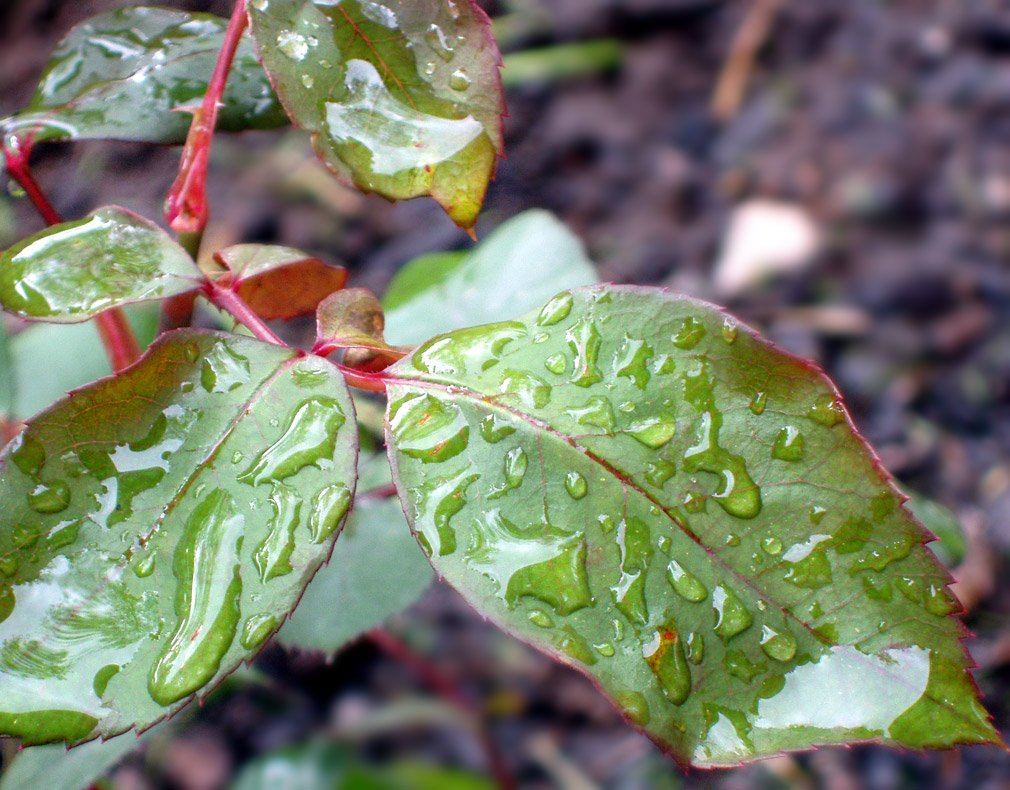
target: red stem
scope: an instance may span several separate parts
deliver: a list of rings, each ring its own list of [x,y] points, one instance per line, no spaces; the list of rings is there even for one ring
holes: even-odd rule
[[[113,370],[117,372],[129,366],[139,358],[141,352],[138,342],[123,312],[116,307],[99,314],[95,317],[97,327]],[[8,172],[23,189],[44,221],[51,226],[62,223],[63,219],[49,201],[31,173],[29,162],[31,145],[15,139],[4,144],[3,153]]]
[[[478,734],[490,768],[499,787],[503,790],[511,790],[518,787],[505,759],[494,740],[481,713],[460,688],[437,667],[425,657],[417,653],[407,644],[380,626],[368,632],[369,639],[384,652],[410,669],[430,688],[446,702],[474,720],[478,727]]]
[[[214,281],[208,281],[203,288],[203,292],[210,302],[219,308],[229,313],[240,323],[250,330],[255,337],[263,341],[281,346],[287,347],[286,343],[278,337],[240,296],[230,289],[222,287]]]
[[[178,233],[201,233],[206,226],[209,214],[206,196],[206,179],[210,151],[219,108],[234,57],[247,23],[246,0],[236,1],[214,69],[201,105],[195,112],[183,151],[178,175],[168,195],[165,216],[171,227]]]

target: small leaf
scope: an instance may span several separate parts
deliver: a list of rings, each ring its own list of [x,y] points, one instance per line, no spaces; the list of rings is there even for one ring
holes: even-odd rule
[[[118,207],[105,207],[84,219],[53,226],[10,247],[0,258],[0,301],[5,309],[24,317],[58,323],[82,322],[109,308],[140,301],[161,299],[200,288],[205,278],[187,253],[154,223]]]
[[[317,348],[322,353],[328,353],[338,348],[356,348],[383,351],[392,350],[383,338],[384,318],[382,306],[372,292],[362,288],[352,288],[332,294],[319,305],[317,312]]]
[[[473,227],[498,155],[503,151],[502,113],[505,106],[499,70],[500,57],[490,32],[488,19],[473,0],[350,0],[337,3],[306,3],[299,0],[273,0],[249,5],[250,19],[259,54],[291,119],[311,133],[318,154],[339,176],[363,190],[397,200],[431,194],[458,225]]]
[[[849,421],[830,382],[815,368],[776,349],[711,306],[657,290],[606,286],[563,292],[519,320],[471,328],[434,338],[388,371],[387,443],[409,520],[437,570],[481,612],[521,638],[591,675],[627,716],[685,764],[726,765],[791,749],[869,740],[920,748],[966,743],[1000,743],[972,684],[948,574],[923,544],[926,535]]]
[[[12,416],[18,420],[25,420],[49,406],[72,390],[109,375],[113,372],[94,321],[76,324],[32,324],[10,339],[11,356],[17,391]],[[160,314],[156,304],[143,304],[126,307],[126,314],[143,349],[155,339]],[[72,360],[73,364],[53,364],[54,353],[58,353],[60,359]]]
[[[537,306],[561,289],[596,283],[598,278],[580,240],[549,212],[533,209],[502,224],[482,242],[460,259],[421,257],[403,267],[393,280],[383,301],[386,308],[386,335],[394,344],[416,344],[438,333],[486,322],[505,320]],[[431,279],[425,283],[425,272],[431,272]]]
[[[300,603],[278,634],[278,641],[285,647],[331,653],[415,603],[433,580],[433,571],[410,532],[398,500],[394,498],[359,497],[328,565],[322,568],[307,588]],[[388,471],[388,463],[384,455],[376,458],[377,462]],[[361,471],[363,484],[367,472],[364,463]]]
[[[0,123],[3,134],[38,140],[116,139],[163,143],[183,143],[192,119],[186,111],[200,105],[221,46],[227,21],[213,15],[139,6],[106,11],[74,27],[57,47],[26,110]],[[218,125],[221,130],[266,129],[284,125],[287,120],[255,55],[248,38],[241,42],[225,92]]]
[[[259,316],[267,320],[288,319],[312,313],[326,296],[344,287],[348,277],[347,270],[341,266],[330,265],[306,253],[287,247],[251,244],[243,244],[225,248],[215,254],[215,259],[229,271],[220,277],[221,284],[230,285]]]
[[[141,747],[154,736],[168,729],[167,723],[161,723],[139,735],[129,732],[104,741],[97,740],[78,746],[71,750],[60,744],[29,747],[19,752],[0,778],[0,790],[36,790],[43,785],[68,790],[85,790],[92,787],[102,787],[97,782],[128,755]]]
[[[0,524],[0,733],[22,736],[26,743],[77,742],[146,727],[177,710],[197,693],[213,687],[276,630],[330,550],[354,491],[357,434],[352,405],[341,375],[321,359],[234,335],[184,330],[162,336],[133,368],[80,390],[36,417],[0,457],[0,496],[5,505]]]

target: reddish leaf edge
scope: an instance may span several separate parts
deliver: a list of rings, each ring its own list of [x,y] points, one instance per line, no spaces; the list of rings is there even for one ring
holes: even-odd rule
[[[646,736],[686,775],[693,771],[714,772],[770,760],[782,755],[805,754],[824,748],[851,748],[862,745],[879,745],[896,751],[924,754],[930,752],[949,752],[965,745],[990,745],[1010,754],[1010,746],[997,728],[991,711],[985,707],[986,718],[995,736],[995,740],[983,741],[958,738],[946,746],[913,748],[885,743],[883,737],[857,739],[844,743],[813,743],[804,748],[786,749],[774,754],[757,756],[734,763],[711,765],[696,765],[676,753],[620,708],[590,670],[570,656],[550,647],[533,645],[511,632],[502,618],[483,610],[476,601],[442,577],[431,558],[425,553],[436,574],[436,583],[448,584],[479,617],[493,624],[506,634],[585,677],[631,728]],[[898,498],[898,505],[920,535],[919,545],[925,546],[938,539],[906,506],[910,498],[896,484],[894,476],[887,470],[878,454],[856,426],[837,386],[819,364],[782,348],[749,325],[739,320],[724,307],[662,287],[627,285],[609,282],[567,290],[575,292],[593,290],[601,287],[616,288],[632,293],[669,295],[691,306],[712,311],[732,321],[737,328],[751,336],[827,385],[841,408],[845,423],[867,454],[875,471],[879,473],[886,488]],[[954,578],[931,550],[927,559],[947,581],[943,586],[958,606],[946,617],[957,622],[958,639],[967,681],[980,702],[984,697],[971,670],[980,668],[968,650],[965,641],[975,635],[963,623],[964,608],[957,596],[949,591]],[[417,539],[418,534],[410,517],[410,509],[399,482],[400,476],[387,417],[384,421],[384,437],[394,485],[411,534]],[[472,396],[476,402],[484,399],[480,394],[454,386],[454,395]],[[387,380],[411,384],[415,381],[388,375]],[[529,423],[529,415],[519,412],[513,414]],[[550,431],[545,423],[530,423]],[[603,462],[612,474],[618,473]],[[590,454],[598,463],[602,460]]]

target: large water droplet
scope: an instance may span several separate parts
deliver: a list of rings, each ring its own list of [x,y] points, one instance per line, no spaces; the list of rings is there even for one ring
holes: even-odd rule
[[[414,522],[417,528],[419,539],[429,555],[447,556],[455,552],[457,545],[455,532],[450,523],[453,516],[460,512],[467,503],[466,492],[470,485],[478,479],[478,475],[466,467],[450,477],[426,479],[415,491],[415,515]]]
[[[420,371],[440,376],[460,376],[473,371],[485,371],[496,365],[510,344],[526,337],[528,333],[525,325],[518,322],[501,322],[456,331],[449,336],[436,337],[422,345],[412,356],[414,367]]]
[[[243,624],[240,640],[240,644],[248,651],[259,647],[277,627],[278,623],[277,618],[273,615],[266,612],[247,618]]]
[[[566,291],[558,294],[548,301],[541,310],[536,323],[541,326],[551,326],[559,323],[566,318],[571,312],[574,302],[573,295]]]
[[[516,395],[524,406],[529,409],[543,409],[550,401],[552,387],[543,380],[525,371],[513,370],[506,370],[500,388],[500,392]]]
[[[797,644],[795,638],[786,631],[777,632],[766,624],[762,629],[761,639],[760,643],[763,651],[772,659],[783,662],[791,661],[796,656]]]
[[[648,622],[648,608],[645,596],[645,577],[653,552],[648,524],[635,516],[629,516],[620,523],[617,533],[617,540],[621,555],[620,565],[621,575],[618,583],[611,588],[617,607],[631,622],[643,625]]]
[[[651,418],[642,422],[630,426],[624,432],[630,435],[640,443],[650,449],[659,449],[672,440],[676,433],[676,423],[671,420],[664,420],[656,418]]]
[[[668,578],[675,591],[686,600],[697,603],[705,600],[708,595],[708,591],[704,584],[695,576],[684,569],[678,561],[674,559],[668,564]]]
[[[239,550],[245,521],[233,498],[222,489],[215,489],[194,508],[175,552],[173,567],[177,585],[175,611],[179,621],[169,642],[153,666],[148,679],[148,689],[155,702],[168,706],[203,687],[213,678],[234,639],[240,616],[239,603],[242,587]]]
[[[137,561],[133,566],[134,573],[140,578],[145,578],[150,576],[154,571],[156,567],[156,553],[152,551]]]
[[[481,420],[479,427],[481,436],[488,444],[495,444],[501,441],[515,432],[516,428],[510,421],[496,414],[492,413],[487,415]]]
[[[504,482],[493,488],[488,494],[488,499],[492,500],[502,497],[507,493],[521,486],[528,466],[528,456],[522,447],[515,447],[507,453],[504,460]]]
[[[566,414],[573,418],[581,425],[589,425],[601,428],[609,432],[615,428],[615,417],[611,403],[606,398],[599,396],[593,396],[580,407],[566,410]]]
[[[543,628],[548,628],[553,627],[554,622],[547,612],[540,609],[534,609],[529,612],[528,617],[529,621],[538,627]]]
[[[248,359],[231,349],[227,342],[218,342],[204,358],[201,369],[201,384],[208,393],[226,393],[234,390],[250,381],[250,367]]]
[[[750,476],[743,458],[727,451],[719,445],[719,433],[722,423],[722,414],[712,411],[706,411],[701,416],[698,428],[698,441],[684,454],[684,466],[686,471],[691,472],[700,470],[718,475],[723,485],[713,496],[720,506],[728,513],[739,518],[749,519],[757,516],[761,509],[761,497],[759,488]]]
[[[790,462],[799,461],[804,457],[805,441],[803,436],[795,426],[787,426],[780,431],[776,438],[772,451],[772,456],[777,459]]]
[[[705,336],[706,332],[705,326],[698,320],[692,317],[688,317],[680,322],[679,328],[673,335],[671,339],[675,346],[682,349],[687,350],[693,349],[701,340]]]
[[[320,490],[313,500],[309,524],[310,535],[313,543],[320,544],[334,534],[342,522],[350,507],[352,496],[348,487],[342,483],[334,483]]]
[[[549,356],[545,359],[544,364],[545,368],[556,375],[562,375],[568,370],[568,360],[565,354],[559,352]]]
[[[765,665],[754,662],[742,651],[737,649],[733,649],[727,651],[724,657],[724,665],[729,674],[742,680],[749,683],[761,672],[766,668]]]
[[[683,643],[675,627],[671,624],[655,632],[651,641],[643,645],[643,656],[659,683],[665,697],[677,706],[683,704],[691,693],[691,676],[690,667],[686,659]]]
[[[457,406],[428,394],[411,394],[392,404],[390,408],[390,426],[398,451],[410,457],[419,459],[424,463],[440,463],[458,455],[467,448],[469,437],[469,426]]]
[[[726,641],[748,629],[753,621],[752,616],[738,596],[728,587],[720,584],[713,593],[713,608],[716,616],[715,629],[722,639]]]
[[[261,581],[265,582],[276,577],[285,575],[293,570],[289,560],[295,548],[294,534],[300,520],[301,499],[292,488],[275,483],[270,498],[273,514],[269,527],[269,533],[253,554],[253,561],[259,573]]]
[[[267,481],[279,482],[294,475],[310,464],[324,470],[331,464],[336,445],[338,431],[345,422],[345,417],[337,401],[331,398],[317,397],[303,403],[296,411],[283,435],[272,445],[261,453],[247,471],[237,477],[239,481],[252,485]]]
[[[845,420],[843,408],[834,396],[830,395],[825,395],[819,397],[807,412],[807,416],[811,419],[827,427],[832,427]]]
[[[598,367],[599,354],[602,342],[602,338],[595,323],[583,317],[567,330],[565,336],[569,346],[575,356],[573,377],[570,382],[581,387],[589,387],[601,381],[603,377]]]
[[[636,339],[626,335],[622,344],[613,361],[613,369],[615,377],[625,377],[631,379],[638,388],[644,390],[651,379],[648,363],[653,355],[653,349],[648,343],[641,339]]]
[[[16,446],[11,453],[11,459],[22,472],[30,477],[37,477],[45,463],[46,457],[46,451],[41,442],[23,432],[15,441]]]
[[[579,473],[574,471],[569,471],[565,478],[565,487],[567,492],[573,499],[578,500],[584,498],[588,492],[588,484],[584,476]]]
[[[614,693],[614,699],[617,704],[624,712],[632,722],[640,726],[644,726],[648,724],[651,718],[649,706],[645,696],[639,692],[632,690],[622,690]]]
[[[598,661],[587,641],[575,631],[571,625],[565,625],[557,642],[558,649],[582,663],[588,665],[593,665]]]
[[[71,494],[69,486],[63,481],[54,481],[47,484],[41,483],[34,487],[28,495],[27,500],[31,509],[41,514],[53,514],[61,512],[69,506]]]
[[[464,92],[471,86],[471,80],[464,69],[457,69],[449,75],[448,84],[451,89],[458,92]]]

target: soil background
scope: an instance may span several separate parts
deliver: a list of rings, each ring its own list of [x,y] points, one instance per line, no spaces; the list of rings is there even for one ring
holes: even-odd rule
[[[624,62],[606,73],[526,85],[509,90],[508,154],[489,193],[480,233],[527,208],[549,208],[583,238],[606,280],[663,285],[721,303],[785,347],[824,365],[839,386],[860,428],[901,482],[936,499],[959,515],[969,541],[968,556],[957,572],[985,702],[1003,731],[1010,727],[1010,206],[1010,0],[782,0],[743,83],[741,101],[718,118],[711,97],[756,0],[530,0],[539,21],[510,50],[604,37],[621,41]],[[494,735],[522,787],[996,788],[1010,786],[1010,755],[985,747],[916,755],[867,746],[782,757],[743,769],[683,774],[644,737],[630,729],[584,678],[496,632],[442,585],[437,586],[389,628],[413,642],[486,711]],[[299,131],[219,136],[211,170],[213,220],[208,237],[219,246],[238,240],[285,243],[349,265],[354,283],[381,291],[398,267],[420,253],[470,245],[430,200],[394,205],[347,190],[323,174]],[[118,788],[225,787],[248,759],[326,730],[348,732],[390,706],[426,700],[426,686],[365,638],[329,660],[268,647],[254,666],[271,679],[214,696],[181,730],[117,769],[112,782]],[[36,172],[60,211],[70,218],[114,202],[156,219],[173,176],[179,150],[119,143],[40,146]],[[713,272],[727,242],[735,209],[756,203],[787,205],[817,230],[819,241],[790,273],[761,278],[737,295],[716,288]],[[54,42],[73,24],[101,10],[128,3],[111,1],[0,0],[0,117],[26,103]],[[402,726],[352,741],[370,760],[404,756],[484,771],[482,752],[460,728]],[[25,200],[0,201],[0,247],[41,227]],[[166,6],[228,14],[227,2],[166,2]]]

